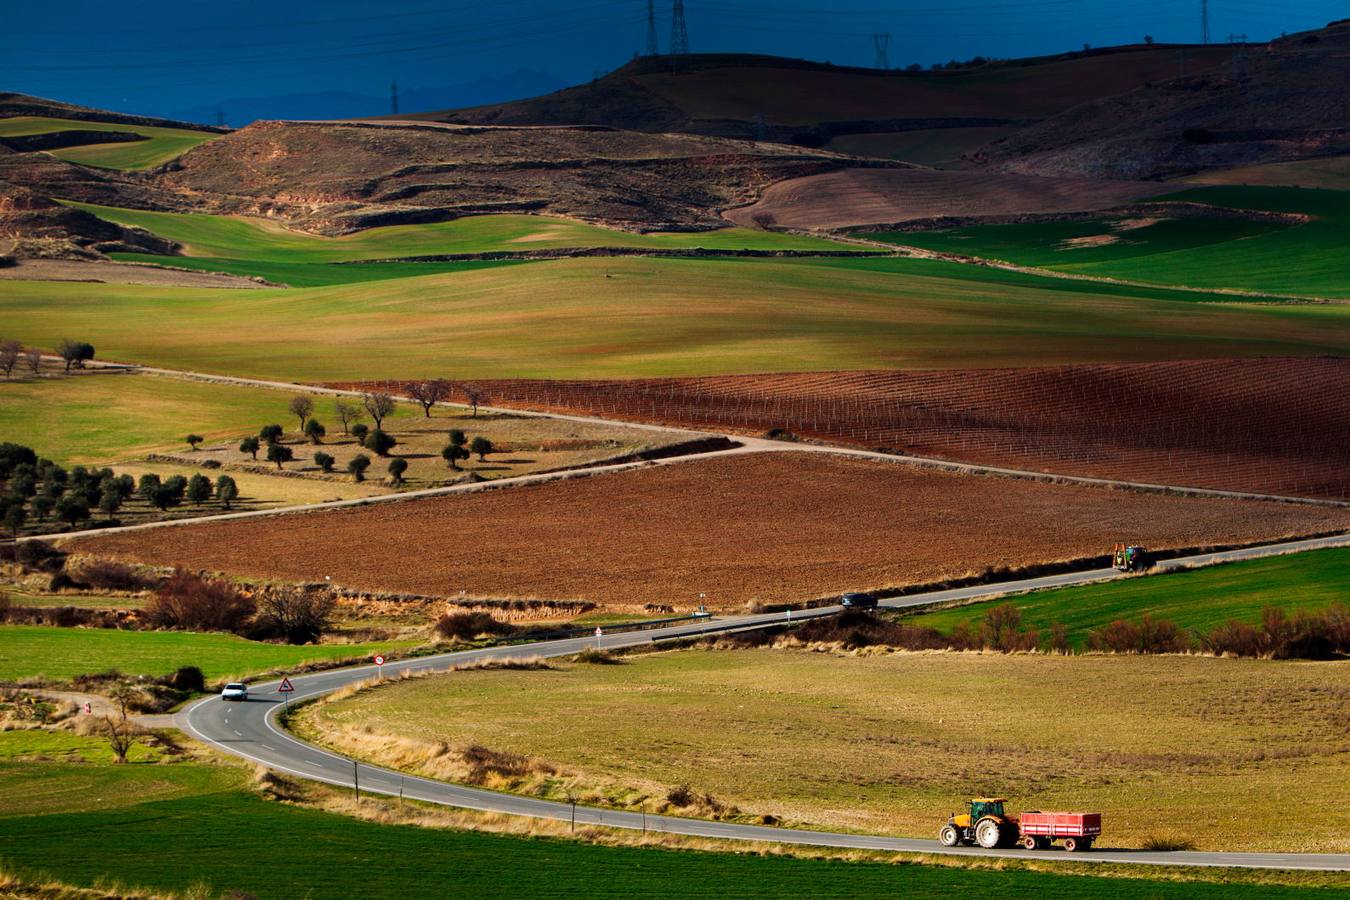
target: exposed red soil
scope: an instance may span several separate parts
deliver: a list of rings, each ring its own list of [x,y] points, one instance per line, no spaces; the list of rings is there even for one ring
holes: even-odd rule
[[[988,172],[856,168],[782,181],[769,186],[757,202],[725,213],[727,219],[747,227],[763,222],[791,228],[828,229],[949,217],[998,217],[1105,209],[1159,192],[1156,184],[1137,182],[1044,177]]]
[[[494,381],[477,385],[493,404],[670,424],[703,429],[763,432],[778,427],[801,436],[904,453],[1056,473],[1315,498],[1350,499],[1350,358],[1246,359],[955,371],[850,372],[595,381]]]
[[[326,575],[345,587],[445,596],[578,598],[618,609],[639,610],[648,602],[690,609],[705,592],[707,605],[726,608],[748,601],[802,600],[857,589],[896,587],[977,574],[991,567],[1018,566],[1101,555],[1118,539],[1138,540],[1157,548],[1240,542],[1350,527],[1350,510],[1271,502],[1201,499],[993,477],[958,475],[909,465],[784,452],[748,454],[538,485],[250,521],[221,522],[74,540],[74,550],[258,577],[322,581]]]

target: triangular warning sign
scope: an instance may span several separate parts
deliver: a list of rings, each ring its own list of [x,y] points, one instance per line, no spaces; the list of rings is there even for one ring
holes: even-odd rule
[[[283,677],[283,680],[277,690],[281,693],[289,693],[295,691],[288,677]]]

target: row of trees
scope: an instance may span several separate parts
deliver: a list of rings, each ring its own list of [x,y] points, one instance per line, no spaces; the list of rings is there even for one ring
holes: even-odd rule
[[[35,347],[25,347],[20,341],[12,339],[0,339],[0,370],[7,379],[11,378],[21,361],[30,374],[35,376],[39,374],[41,369],[42,351]],[[95,355],[95,348],[89,343],[64,338],[56,348],[56,354],[63,360],[66,373],[73,367],[82,369],[85,363],[93,359]]]
[[[136,499],[162,512],[187,502],[199,506],[215,499],[227,510],[239,494],[235,481],[225,474],[213,482],[201,473],[188,478],[178,475],[163,479],[152,473],[145,474],[138,481],[128,474],[117,474],[110,468],[91,468],[75,466],[67,470],[50,460],[40,457],[29,447],[11,443],[0,443],[0,517],[6,530],[17,538],[30,522],[44,523],[50,518],[72,527],[93,519],[97,511],[111,524],[116,522],[115,515],[130,501]]]

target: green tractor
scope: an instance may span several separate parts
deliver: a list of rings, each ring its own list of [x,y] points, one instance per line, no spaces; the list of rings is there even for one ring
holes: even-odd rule
[[[1004,808],[1004,798],[975,798],[970,801],[968,813],[951,815],[947,824],[940,829],[939,840],[943,846],[952,847],[962,844],[976,844],[987,849],[998,847],[1010,847],[1017,843],[1019,835],[1018,820],[1006,814]]]

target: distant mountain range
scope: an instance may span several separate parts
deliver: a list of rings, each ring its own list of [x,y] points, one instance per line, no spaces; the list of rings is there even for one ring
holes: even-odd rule
[[[171,118],[202,124],[216,124],[219,111],[229,126],[241,127],[257,120],[318,120],[386,116],[392,111],[389,94],[379,96],[343,91],[327,91],[226,99],[171,112]],[[566,82],[547,73],[521,70],[499,76],[487,76],[471,82],[439,87],[411,88],[400,87],[399,101],[400,109],[409,111],[469,107],[549,93],[567,86]]]

